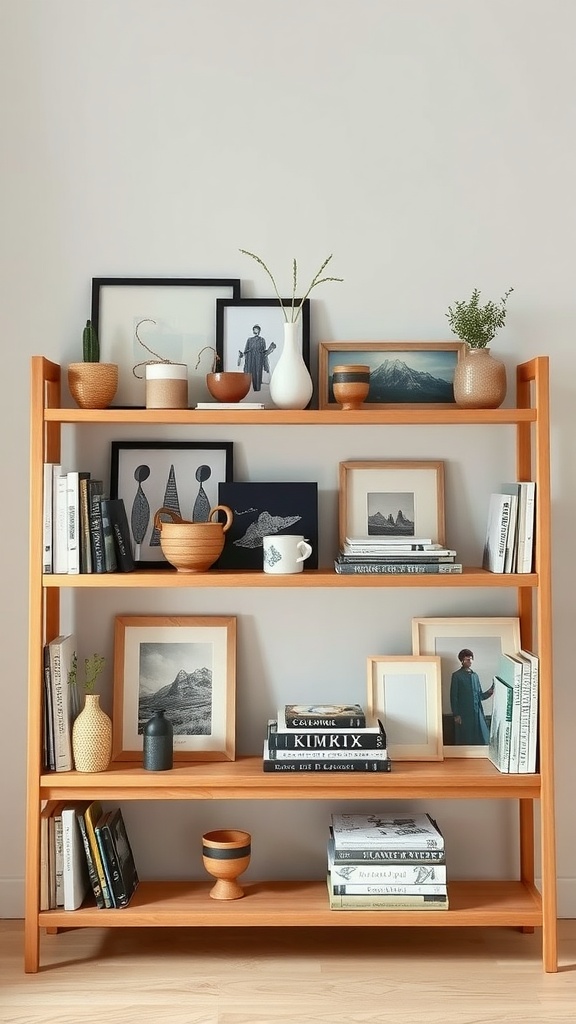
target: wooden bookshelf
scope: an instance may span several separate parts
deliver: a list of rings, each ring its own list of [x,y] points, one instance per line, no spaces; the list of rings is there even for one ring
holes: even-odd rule
[[[78,927],[325,926],[333,927],[436,926],[500,926],[542,929],[542,958],[545,971],[557,971],[556,888],[553,761],[548,369],[547,357],[534,359],[517,367],[517,407],[497,410],[423,409],[363,410],[344,414],[338,409],[321,411],[243,410],[219,411],[122,409],[84,410],[61,407],[61,366],[40,357],[32,358],[29,694],[25,971],[38,971],[40,928]],[[447,759],[442,762],[398,762],[390,774],[323,778],[264,774],[259,757],[242,757],[233,762],[181,764],[168,773],[147,773],[139,764],[115,763],[104,773],[45,773],[41,761],[42,711],[42,651],[44,643],[59,632],[61,590],[129,588],[391,588],[515,588],[524,646],[533,650],[537,636],[540,674],[539,774],[502,775],[485,759]],[[295,576],[274,577],[260,572],[212,571],[190,577],[166,569],[120,574],[66,576],[42,575],[42,463],[60,461],[61,427],[65,426],[121,424],[146,426],[203,424],[267,426],[363,426],[508,425],[516,432],[516,478],[537,481],[535,572],[524,575],[495,575],[470,566],[461,575],[337,576],[329,566]],[[277,881],[246,884],[246,899],[224,903],[209,899],[210,882],[142,881],[127,909],[99,910],[89,904],[74,912],[39,910],[40,807],[45,799],[160,800],[323,800],[330,799],[506,799],[517,803],[519,818],[519,874],[513,880],[449,882],[450,908],[446,911],[330,911],[325,882]],[[540,805],[540,894],[534,884],[536,852],[535,804]]]

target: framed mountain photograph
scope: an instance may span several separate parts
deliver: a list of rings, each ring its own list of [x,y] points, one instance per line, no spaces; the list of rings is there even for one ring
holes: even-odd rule
[[[182,762],[235,760],[236,622],[235,617],[147,616],[117,616],[115,620],[114,653],[113,761],[142,762],[144,726],[156,711],[163,710],[173,726],[174,762]]]
[[[416,342],[412,341],[386,341],[382,342],[325,342],[319,344],[319,367],[318,384],[320,409],[334,408],[339,404],[334,397],[332,385],[333,367],[361,363],[370,367],[369,391],[363,405],[378,409],[413,406],[443,408],[455,406],[453,386],[454,370],[466,347],[463,342],[451,341]]]
[[[444,489],[444,465],[442,461],[383,461],[359,460],[339,463],[339,542],[342,549],[347,537],[385,540],[387,537],[426,538],[432,543],[445,544]]]

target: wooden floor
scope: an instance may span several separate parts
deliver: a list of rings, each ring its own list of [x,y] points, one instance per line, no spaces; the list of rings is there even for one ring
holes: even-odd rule
[[[42,937],[42,972],[25,976],[22,967],[23,929],[21,921],[0,921],[0,1021],[4,1024],[225,1024],[500,1024],[506,1022],[545,1024],[576,1021],[576,920],[559,922],[560,972],[546,976],[541,969],[539,932],[527,935],[511,929],[322,929],[77,929]]]

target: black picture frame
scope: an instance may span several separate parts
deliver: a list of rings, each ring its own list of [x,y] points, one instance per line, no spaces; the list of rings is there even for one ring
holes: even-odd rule
[[[219,503],[229,507],[233,514],[233,522],[226,534],[224,550],[216,564],[217,568],[238,570],[251,569],[263,571],[263,558],[262,535],[276,534],[302,534],[312,547],[312,554],[303,564],[304,572],[318,567],[318,487],[316,482],[233,482],[228,481],[219,484]],[[250,546],[241,543],[244,539]]]
[[[281,354],[284,341],[283,327],[285,319],[279,300],[275,298],[254,298],[247,299],[239,298],[216,300],[216,351],[219,358],[218,368],[223,371],[244,369],[239,355],[245,348],[247,340],[252,336],[254,326],[260,326],[260,336],[265,338],[268,347],[273,344],[275,349],[266,356],[268,369],[264,371],[261,386],[257,389],[253,384],[244,401],[261,401],[267,409],[273,407],[269,392],[270,376]],[[304,299],[299,320],[301,324],[302,354],[306,365],[310,372],[310,299]],[[282,298],[282,305],[289,310],[292,305],[293,299]],[[298,305],[303,301],[296,297],[294,304]]]
[[[237,278],[153,278],[135,277],[128,278],[98,277],[92,279],[91,319],[100,342],[100,361],[115,363],[119,366],[118,385],[113,407],[139,408],[145,406],[145,383],[143,366],[141,379],[133,374],[133,367],[154,357],[136,340],[135,329],[140,320],[150,321],[141,327],[141,339],[163,358],[188,364],[188,405],[193,408],[198,401],[210,399],[205,382],[206,373],[211,369],[210,354],[202,358],[200,366],[196,367],[202,349],[207,346],[215,347],[216,307],[217,298],[240,299],[241,283]]]
[[[154,527],[154,514],[162,506],[170,508],[187,521],[206,521],[208,511],[218,503],[218,488],[220,483],[233,478],[233,443],[204,441],[111,441],[110,497],[124,499],[136,568],[167,568],[169,564],[162,553],[159,533]],[[207,466],[211,471],[196,475],[202,466]]]

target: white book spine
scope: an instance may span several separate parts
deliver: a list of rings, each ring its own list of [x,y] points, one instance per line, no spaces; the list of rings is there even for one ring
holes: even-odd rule
[[[45,463],[43,477],[43,573],[52,573],[53,569],[53,548],[52,544],[53,510],[53,463]]]
[[[67,526],[67,573],[77,575],[80,571],[80,533],[79,510],[79,471],[68,471],[67,476],[67,500],[66,504]]]
[[[55,757],[55,765],[56,771],[68,771],[72,769],[72,760],[70,736],[69,705],[69,697],[68,680],[63,678],[62,654],[60,640],[55,640],[49,646],[50,668],[52,695]]]
[[[534,538],[535,502],[535,482],[521,482],[520,487],[521,517],[519,527],[517,569],[518,573],[528,573],[532,572]]]
[[[67,574],[68,570],[67,503],[67,474],[62,474],[56,477],[55,496],[55,509],[53,541],[54,545],[53,568],[54,573]]]

